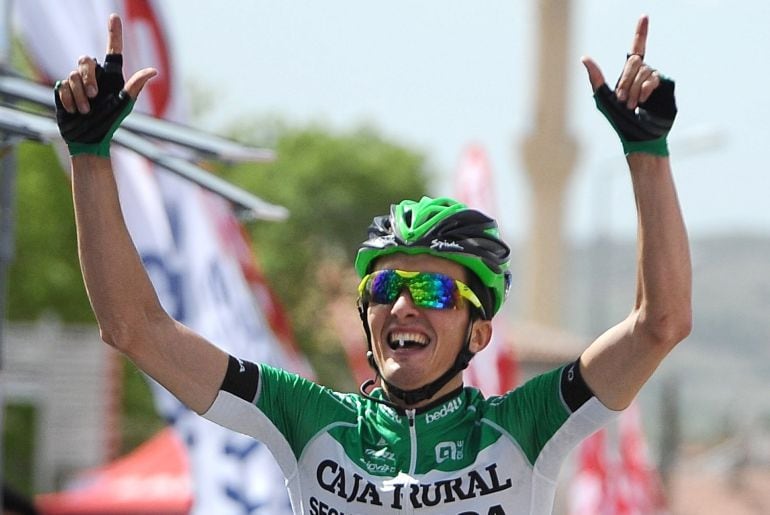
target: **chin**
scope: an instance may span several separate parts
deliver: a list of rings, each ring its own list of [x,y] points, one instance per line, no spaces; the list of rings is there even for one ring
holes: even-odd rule
[[[382,372],[386,381],[401,389],[408,390],[420,387],[421,386],[420,379],[423,375],[418,372],[409,370],[397,363],[390,362],[384,368]]]

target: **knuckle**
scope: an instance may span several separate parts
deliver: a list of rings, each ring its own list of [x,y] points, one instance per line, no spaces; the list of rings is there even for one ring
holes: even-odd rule
[[[81,55],[78,59],[78,61],[77,61],[79,65],[85,65],[89,64],[94,61],[92,60],[94,59],[87,55]]]
[[[69,73],[68,78],[69,82],[76,82],[80,80],[81,75],[79,71],[75,70],[74,70]]]

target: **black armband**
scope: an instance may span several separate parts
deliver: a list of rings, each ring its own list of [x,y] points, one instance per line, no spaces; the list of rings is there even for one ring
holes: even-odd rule
[[[564,367],[562,371],[560,385],[562,397],[569,408],[573,412],[577,411],[587,401],[595,395],[593,393],[585,382],[580,371],[579,359],[574,362]]]
[[[257,365],[251,362],[242,360],[229,355],[228,366],[225,377],[219,390],[225,391],[251,403],[255,401],[259,380],[259,369]]]

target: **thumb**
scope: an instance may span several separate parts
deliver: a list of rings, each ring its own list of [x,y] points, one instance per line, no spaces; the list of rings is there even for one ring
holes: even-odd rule
[[[136,100],[139,94],[145,85],[149,80],[157,75],[157,70],[153,68],[145,68],[138,71],[131,76],[126,82],[124,88],[125,90],[133,100]]]
[[[606,83],[604,77],[599,67],[590,57],[584,56],[581,60],[587,71],[590,84],[594,93],[602,84]]]

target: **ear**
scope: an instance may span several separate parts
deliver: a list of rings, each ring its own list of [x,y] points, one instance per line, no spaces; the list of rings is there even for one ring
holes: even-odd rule
[[[474,353],[474,354],[484,349],[488,345],[491,340],[492,332],[492,326],[491,321],[480,319],[473,322],[473,324],[470,342],[470,351]]]

